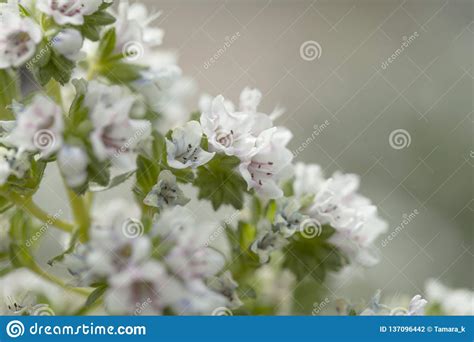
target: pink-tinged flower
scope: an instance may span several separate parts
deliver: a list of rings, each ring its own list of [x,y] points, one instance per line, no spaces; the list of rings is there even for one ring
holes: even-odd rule
[[[19,151],[40,152],[42,158],[47,158],[55,152],[62,146],[63,138],[62,136],[64,125],[61,108],[48,97],[41,95],[36,95],[31,103],[25,107],[15,106],[16,123],[9,133],[1,141],[7,145],[17,147]]]
[[[136,99],[125,91],[125,89],[119,86],[108,86],[95,81],[89,82],[87,93],[84,101],[85,105],[90,111],[89,115],[92,121],[94,128],[90,136],[91,141],[94,153],[100,161],[110,160],[119,167],[129,170],[135,167],[134,153],[142,141],[146,139],[151,133],[151,124],[146,120],[132,120],[129,116]]]
[[[80,25],[84,24],[84,16],[92,14],[98,10],[103,1],[101,0],[38,0],[37,4],[37,8],[44,13],[52,17],[57,24],[61,25],[65,25],[69,24],[74,25]]]
[[[41,29],[32,19],[20,16],[17,5],[10,1],[8,4],[0,4],[0,69],[12,67],[18,67],[24,64],[34,56],[37,46],[41,40],[42,36]]]
[[[167,304],[168,298],[164,295],[163,291],[167,286],[171,286],[171,281],[166,272],[166,268],[158,261],[150,260],[138,265],[132,265],[120,272],[112,275],[108,280],[109,286],[105,294],[105,306],[107,311],[112,314],[131,315],[160,315]]]
[[[291,161],[293,157],[292,153],[285,146],[291,138],[291,133],[283,128],[273,127],[262,132],[256,142],[256,148],[250,156],[244,159],[239,166],[239,170],[241,174],[246,181],[249,189],[254,189],[261,197],[274,199],[283,196],[283,192],[278,184],[280,180],[291,174]]]
[[[202,131],[201,127],[197,121],[190,121],[182,127],[175,128],[172,133],[171,140],[166,140],[167,153],[169,166],[176,169],[183,169],[188,167],[195,168],[208,162],[214,157],[215,153],[210,153],[202,149],[200,146],[202,135]]]

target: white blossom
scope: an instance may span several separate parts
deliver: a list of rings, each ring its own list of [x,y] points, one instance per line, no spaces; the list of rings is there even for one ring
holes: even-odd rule
[[[78,187],[84,184],[87,179],[87,168],[89,161],[87,154],[82,148],[76,146],[64,145],[58,153],[57,160],[59,167],[67,185],[72,188]]]
[[[118,166],[124,169],[129,170],[135,167],[134,153],[139,144],[149,136],[151,132],[151,124],[146,120],[132,120],[129,116],[136,99],[130,95],[121,86],[108,86],[92,80],[89,84],[84,102],[90,111],[89,115],[92,121],[94,128],[90,136],[91,141],[94,153],[100,161],[111,160]]]
[[[140,213],[139,209],[135,206],[123,200],[115,200],[108,203],[97,210],[93,217],[90,233],[90,239],[86,245],[79,245],[75,252],[65,257],[64,263],[70,272],[77,277],[80,284],[86,284],[106,278],[125,269],[131,265],[136,265],[150,257],[151,249],[151,242],[147,236],[143,234],[143,227],[139,221]]]
[[[436,279],[428,279],[425,286],[426,295],[431,304],[439,305],[442,313],[446,315],[458,315],[462,316],[467,315],[474,315],[474,292],[466,288],[462,288],[454,289],[446,286]]]
[[[353,174],[343,174],[336,171],[330,179],[324,179],[320,166],[312,165],[297,164],[295,170],[296,179],[294,183],[296,195],[301,198],[309,194],[313,195],[311,203],[305,211],[310,217],[315,219],[321,224],[329,224],[336,229],[336,233],[329,240],[341,249],[354,261],[363,265],[371,266],[377,263],[379,259],[377,251],[373,244],[380,235],[387,230],[387,223],[378,217],[376,208],[369,199],[357,193],[360,181],[358,176]]]
[[[200,146],[202,135],[202,131],[201,127],[197,121],[190,121],[182,127],[175,128],[172,133],[171,141],[167,139],[166,143],[168,159],[168,164],[175,169],[181,169],[189,167],[194,168],[207,163],[214,157],[215,153],[210,153],[202,149]]]
[[[105,294],[105,306],[107,311],[112,314],[131,315],[157,315],[161,314],[167,303],[167,298],[163,293],[163,289],[170,281],[165,268],[162,264],[156,261],[150,260],[138,265],[132,265],[120,272],[112,275],[108,280],[109,287]]]
[[[201,116],[201,123],[204,133],[207,137],[210,145],[214,151],[223,152],[229,155],[235,155],[239,157],[243,157],[250,154],[255,145],[256,137],[252,135],[253,122],[253,118],[246,114],[242,113],[236,113],[228,111],[223,96],[219,95],[213,100],[209,111],[203,112]]]
[[[62,25],[82,25],[84,22],[84,16],[92,14],[98,10],[103,1],[101,0],[37,0],[37,8],[44,13],[52,17],[57,24]]]
[[[291,161],[293,157],[292,153],[286,147],[287,142],[291,139],[291,134],[289,131],[273,127],[262,132],[259,137],[256,144],[256,148],[252,154],[244,159],[239,166],[239,170],[241,174],[246,181],[249,189],[254,189],[261,197],[274,199],[283,196],[283,192],[278,184],[280,180],[291,175]]]
[[[129,0],[124,0],[119,2],[117,20],[114,25],[116,29],[117,37],[117,41],[116,46],[117,50],[122,50],[125,45],[129,42],[141,44],[140,48],[144,49],[149,47],[153,47],[161,45],[164,34],[164,30],[150,25],[161,15],[161,11],[153,14],[149,15],[147,8],[142,3],[134,3],[130,5]]]
[[[185,196],[183,192],[179,187],[177,183],[176,178],[169,170],[165,170],[160,172],[157,183],[147,195],[144,200],[144,204],[162,209],[168,206],[182,205],[182,206],[188,203],[190,199]]]
[[[41,157],[48,157],[58,150],[62,146],[63,138],[62,136],[64,125],[61,108],[49,98],[39,94],[35,96],[30,104],[24,107],[16,107],[16,123],[7,136],[0,140],[7,145],[17,147],[20,151],[41,152]]]
[[[30,163],[28,157],[26,153],[22,153],[15,149],[10,149],[0,146],[0,186],[6,183],[9,177],[12,175],[18,178],[22,178],[30,167]]]
[[[256,240],[251,244],[250,249],[253,253],[257,254],[261,263],[267,263],[270,258],[270,254],[274,251],[279,249],[283,247],[289,243],[288,239],[283,236],[280,232],[273,230],[271,224],[267,220],[262,220],[259,224],[258,228],[258,232]]]
[[[84,39],[79,31],[74,29],[66,28],[59,32],[52,40],[54,49],[62,55],[68,59],[73,61],[78,60],[84,57],[86,55],[80,52],[83,44]]]
[[[42,36],[41,29],[31,18],[21,17],[17,6],[14,1],[9,1],[8,4],[0,4],[0,69],[12,67],[18,67],[24,64],[34,56],[37,46],[41,40]]]
[[[415,295],[411,300],[407,309],[403,306],[390,307],[384,304],[380,303],[381,297],[381,290],[377,290],[375,295],[371,300],[367,308],[360,313],[361,316],[391,315],[392,316],[398,315],[403,316],[413,316],[424,315],[424,310],[428,300],[423,299],[421,295]]]

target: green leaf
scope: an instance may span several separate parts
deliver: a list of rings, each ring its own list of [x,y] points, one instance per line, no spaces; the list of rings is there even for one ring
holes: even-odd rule
[[[0,214],[5,212],[7,210],[13,206],[13,203],[9,201],[9,200],[2,196],[0,196]]]
[[[99,61],[103,61],[107,59],[112,53],[115,47],[116,41],[116,35],[115,30],[116,29],[112,28],[105,33],[100,42],[98,50],[98,55]]]
[[[147,68],[145,67],[134,64],[127,63],[118,60],[114,60],[107,63],[102,66],[100,70],[101,75],[107,78],[112,82],[118,84],[124,83],[128,83],[136,80],[141,77],[141,72]]]
[[[81,123],[88,118],[88,110],[83,104],[84,99],[87,91],[87,82],[83,79],[75,79],[71,81],[75,88],[76,92],[75,97],[69,109],[69,120],[72,130],[76,130]]]
[[[240,162],[238,158],[224,155],[216,155],[209,163],[198,168],[197,177],[194,183],[199,189],[198,198],[210,200],[215,211],[223,204],[229,204],[238,209],[243,209],[244,193],[246,190],[246,183],[242,177],[234,170]]]
[[[337,247],[328,242],[328,238],[334,233],[334,229],[328,226],[324,226],[321,235],[311,238],[306,238],[299,233],[295,235],[291,243],[285,247],[284,252],[285,258],[283,262],[283,267],[290,269],[295,275],[300,282],[308,275],[312,276],[317,282],[323,282],[326,276],[329,271],[337,271],[347,264],[347,259]]]
[[[19,194],[29,196],[33,195],[38,189],[44,174],[47,162],[42,160],[35,161],[33,158],[31,161],[31,167],[27,174],[21,179],[14,176],[10,176],[8,182],[10,189]]]
[[[14,115],[7,107],[12,104],[13,100],[17,99],[17,82],[19,82],[16,74],[12,70],[4,69],[0,69],[0,120],[10,120],[14,119]]]
[[[105,284],[94,288],[96,289],[92,292],[91,292],[86,301],[85,306],[88,307],[92,305],[103,296],[103,295],[107,289],[107,285]]]
[[[89,189],[92,192],[100,192],[111,189],[112,188],[124,182],[132,176],[136,171],[134,169],[133,171],[127,172],[119,175],[112,178],[108,185],[104,186],[102,186],[95,184],[90,184]]]

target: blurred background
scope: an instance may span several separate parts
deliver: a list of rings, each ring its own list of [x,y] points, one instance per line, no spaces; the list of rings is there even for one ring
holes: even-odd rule
[[[241,89],[247,86],[259,88],[263,93],[262,112],[271,112],[277,104],[287,109],[276,124],[288,126],[295,134],[290,146],[298,161],[320,164],[328,177],[336,170],[359,174],[361,178],[361,193],[372,199],[379,209],[380,215],[389,222],[389,229],[376,244],[380,250],[381,262],[374,268],[347,272],[331,280],[336,295],[353,299],[370,298],[377,288],[394,295],[423,293],[427,278],[438,278],[448,286],[473,288],[473,195],[472,168],[474,161],[472,125],[473,121],[473,69],[474,41],[473,4],[472,0],[366,0],[298,1],[294,0],[224,1],[170,1],[145,1],[150,8],[164,11],[154,23],[165,30],[163,49],[176,51],[183,73],[195,79],[199,89],[193,101],[196,109],[199,94],[223,95],[237,103]],[[45,188],[38,196],[48,196],[47,206],[55,207],[62,196],[53,196]],[[54,172],[46,180],[52,187],[58,181]],[[116,197],[123,190],[117,189],[107,196]],[[385,240],[392,232],[397,232],[391,241]],[[404,219],[410,222],[396,231]],[[204,217],[213,213],[209,210],[201,213]]]

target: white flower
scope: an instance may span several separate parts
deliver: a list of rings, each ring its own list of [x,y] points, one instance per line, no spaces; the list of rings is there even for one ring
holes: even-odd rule
[[[101,0],[37,0],[37,8],[44,13],[50,16],[52,16],[55,22],[60,25],[65,25],[69,24],[74,25],[82,25],[84,22],[84,16],[92,14],[98,10],[103,1]]]
[[[201,127],[197,121],[190,121],[182,127],[176,128],[172,133],[172,141],[166,140],[167,153],[168,157],[168,164],[175,169],[181,169],[189,167],[194,168],[207,163],[214,157],[215,153],[210,153],[203,150],[200,146],[202,135],[202,131]]]
[[[62,134],[64,126],[61,108],[50,99],[43,95],[36,95],[31,103],[25,107],[15,107],[20,110],[16,112],[16,124],[6,137],[2,138],[2,142],[8,145],[17,147],[20,151],[41,152],[41,157],[46,158],[55,152],[61,147],[63,140]]]
[[[143,49],[150,47],[154,47],[162,44],[162,40],[164,35],[164,31],[158,28],[149,26],[161,15],[161,11],[151,15],[149,15],[146,7],[140,3],[135,3],[130,5],[128,0],[124,0],[120,2],[118,9],[117,20],[114,25],[116,29],[117,37],[117,41],[116,46],[117,50],[122,50],[123,46],[128,42],[139,43]]]
[[[59,32],[52,40],[53,46],[55,50],[68,59],[74,61],[84,57],[84,55],[81,51],[84,39],[79,31],[74,29],[66,28]]]
[[[0,4],[0,69],[12,67],[18,67],[24,64],[34,56],[36,48],[42,37],[41,28],[31,19],[20,16],[18,8],[12,0],[7,4]]]
[[[140,212],[138,208],[123,200],[116,200],[109,202],[95,213],[90,231],[90,239],[86,245],[79,245],[74,253],[66,256],[64,262],[70,272],[77,277],[80,284],[89,284],[92,282],[104,279],[133,265],[139,264],[148,258],[151,252],[151,242],[149,238],[143,234],[143,227],[138,219]]]
[[[105,306],[108,312],[112,314],[131,315],[157,315],[161,314],[167,303],[168,299],[164,296],[163,292],[165,285],[171,286],[165,267],[159,262],[150,260],[140,265],[133,265],[122,271],[111,276],[108,281],[109,287],[105,294]]]
[[[226,307],[230,309],[236,309],[243,305],[242,301],[239,298],[236,289],[238,288],[238,284],[234,280],[230,271],[226,271],[218,277],[211,277],[208,282],[209,287],[214,291],[221,294],[226,297],[228,301],[228,305]]]
[[[320,166],[316,164],[306,164],[299,162],[295,164],[294,171],[295,181],[294,179],[293,187],[294,193],[296,197],[300,198],[307,194],[316,194],[321,188],[323,184],[326,180],[324,176]]]
[[[160,114],[155,124],[155,129],[164,134],[168,131],[182,125],[188,120],[190,111],[187,105],[196,88],[195,82],[191,79],[183,76],[181,70],[176,64],[175,58],[163,56],[159,54],[153,54],[157,58],[151,58],[150,63],[152,67],[141,73],[141,78],[132,83],[133,88],[138,92],[143,95],[148,106],[154,111]]]
[[[135,101],[134,97],[125,92],[124,88],[117,86],[108,86],[92,80],[89,84],[84,102],[90,111],[90,115],[94,128],[90,136],[91,141],[94,153],[100,161],[111,160],[118,166],[128,170],[135,168],[135,162],[133,153],[140,143],[150,135],[151,131],[150,123],[146,120],[133,120],[128,117]]]
[[[288,244],[288,241],[280,232],[272,230],[272,227],[269,221],[260,221],[258,228],[258,232],[256,240],[251,244],[250,249],[251,251],[259,256],[260,263],[266,263],[270,260],[270,255],[272,252],[281,248]]]
[[[295,194],[299,197],[310,194],[314,196],[310,205],[304,212],[322,224],[330,224],[337,232],[330,238],[331,242],[340,248],[354,261],[363,265],[371,266],[377,263],[379,259],[377,251],[373,245],[375,241],[387,228],[387,223],[378,217],[376,208],[369,199],[357,193],[360,181],[358,176],[353,174],[343,174],[336,171],[330,179],[324,180],[321,169],[316,165],[297,164],[295,170],[296,178],[294,184]]]
[[[277,202],[277,208],[273,224],[277,229],[286,238],[292,236],[295,232],[299,231],[303,228],[302,225],[309,217],[307,215],[303,215],[300,211],[300,205],[297,200],[293,199],[284,198],[280,198]]]
[[[432,304],[439,304],[442,314],[449,315],[458,315],[462,316],[469,315],[474,315],[474,292],[466,288],[453,289],[446,286],[439,281],[434,279],[429,279],[426,283],[425,288],[427,297]]]
[[[407,316],[411,316],[424,315],[424,308],[428,302],[419,295],[415,295],[411,300],[409,304],[408,309],[402,306],[399,306],[392,308],[384,304],[380,303],[381,295],[381,290],[377,290],[375,295],[371,300],[367,308],[360,313],[361,316],[388,315],[394,316],[396,315]]]
[[[165,170],[160,172],[157,183],[147,195],[143,201],[145,205],[156,207],[161,209],[167,206],[174,206],[178,205],[182,206],[188,203],[191,200],[185,196],[183,192],[177,185],[176,178],[169,170]]]
[[[87,167],[89,162],[87,154],[82,148],[68,145],[64,145],[58,153],[57,160],[60,169],[62,174],[63,175],[68,186],[73,188],[78,187],[84,184],[87,179]]]
[[[27,153],[21,153],[14,149],[10,149],[0,146],[0,186],[6,183],[10,175],[12,175],[18,178],[22,178],[30,167],[30,163],[26,154]]]
[[[161,211],[159,215],[154,215],[153,225],[151,233],[152,236],[160,236],[164,241],[176,242],[185,235],[187,236],[189,230],[195,229],[195,224],[194,219],[190,210],[184,207],[176,206]]]
[[[409,305],[407,314],[405,315],[414,316],[420,316],[425,314],[425,307],[428,302],[427,300],[422,298],[421,295],[415,295],[411,300]]]
[[[228,111],[225,101],[221,94],[213,100],[209,111],[203,112],[201,116],[201,123],[204,133],[207,137],[212,150],[226,153],[228,155],[235,155],[239,157],[243,157],[250,154],[255,145],[256,137],[252,134],[252,130],[254,123],[253,118],[246,114],[240,113],[236,113]]]
[[[200,279],[196,279],[186,283],[177,283],[173,286],[168,286],[164,292],[166,297],[170,299],[170,305],[176,315],[210,315],[218,308],[226,307],[226,305],[230,305],[228,299],[223,295],[212,290]]]
[[[274,127],[266,130],[260,134],[256,144],[256,149],[249,157],[245,158],[239,166],[239,170],[241,174],[246,181],[249,189],[254,188],[259,195],[265,198],[278,198],[284,195],[278,183],[281,179],[290,175],[291,171],[291,162],[293,155],[285,146],[291,137],[289,131]]]

